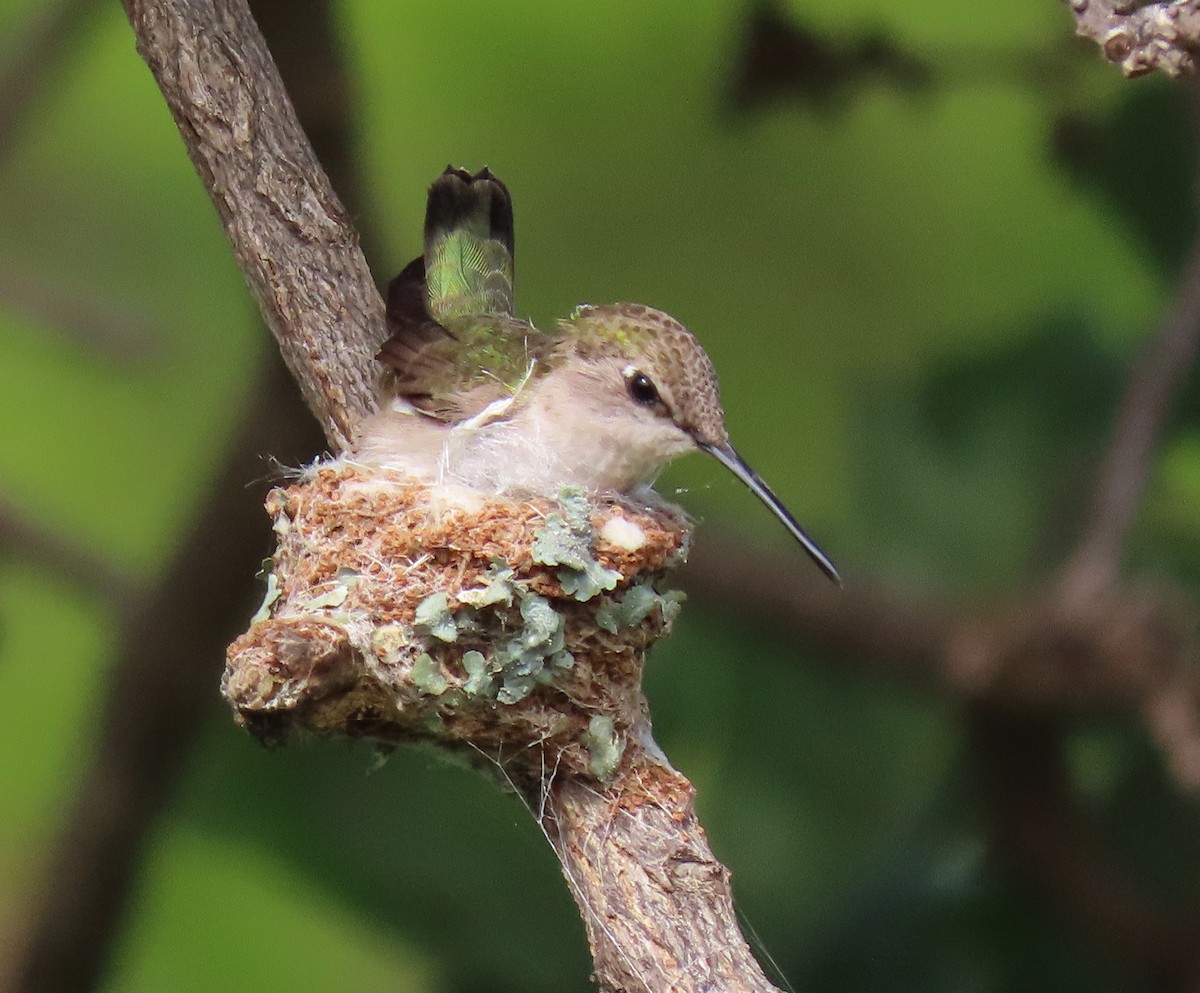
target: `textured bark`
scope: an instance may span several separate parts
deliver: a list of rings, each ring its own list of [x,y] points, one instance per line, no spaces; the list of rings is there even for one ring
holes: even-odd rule
[[[347,215],[303,133],[263,38],[243,0],[125,0],[125,7],[138,39],[138,50],[151,69],[180,130],[190,156],[220,216],[239,265],[294,377],[335,452],[348,447],[358,421],[374,409],[377,375],[372,358],[384,337],[383,304]]]
[[[289,465],[307,461],[321,445],[321,435],[278,356],[269,354],[250,388],[239,434],[230,439],[226,458],[192,524],[154,590],[136,593],[101,563],[92,564],[13,521],[0,521],[0,542],[9,551],[37,554],[43,566],[61,565],[72,579],[103,585],[111,597],[121,596],[122,631],[106,694],[95,717],[97,729],[62,827],[50,844],[43,886],[34,896],[27,921],[13,922],[17,960],[0,963],[0,987],[31,993],[83,993],[99,985],[139,872],[147,841],[184,768],[208,707],[214,702],[222,651],[230,635],[241,625],[262,584],[255,574],[272,539],[255,488],[246,484],[263,476],[263,457],[271,453]],[[322,35],[330,31],[331,17],[320,6],[307,5],[288,22],[292,33]],[[347,155],[338,154],[330,170],[344,196],[354,202],[358,185]],[[95,304],[65,310],[61,299],[54,304],[57,316],[79,323],[78,335],[84,335],[96,324]],[[39,60],[22,58],[48,75],[70,52],[59,43]],[[342,133],[324,128],[326,147],[348,146],[348,109],[342,116]],[[32,80],[22,94],[40,93],[41,84]],[[312,39],[311,46],[332,48]]]
[[[1077,33],[1099,45],[1105,57],[1131,77],[1158,70],[1169,76],[1191,75],[1197,72],[1197,55],[1200,50],[1200,0],[1166,0],[1146,4],[1138,0],[1065,0],[1076,19]]]
[[[601,990],[754,993],[775,990],[750,952],[740,932],[732,900],[730,872],[713,856],[693,808],[694,789],[684,777],[652,757],[644,755],[623,769],[618,778],[603,791],[575,777],[554,781],[545,794],[543,822],[584,920],[595,963],[594,977]]]

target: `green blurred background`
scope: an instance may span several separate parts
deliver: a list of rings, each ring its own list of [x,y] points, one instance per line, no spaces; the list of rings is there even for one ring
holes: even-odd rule
[[[418,252],[425,188],[447,163],[490,167],[511,186],[517,214],[519,307],[542,323],[580,303],[634,298],[672,312],[701,337],[719,370],[733,439],[854,582],[870,577],[916,596],[953,594],[981,604],[1044,582],[1073,539],[1131,357],[1158,320],[1193,232],[1193,144],[1182,91],[1159,79],[1126,82],[1073,33],[1069,10],[1053,0],[782,3],[771,12],[842,67],[815,82],[756,74],[752,25],[764,12],[744,2],[455,3],[348,0],[337,7],[339,34],[356,89],[357,144],[381,283]],[[788,982],[803,990],[1159,989],[989,860],[955,702],[892,683],[709,605],[693,605],[652,658],[647,684],[659,743],[699,788],[699,809],[717,855],[733,869],[740,912]],[[150,844],[103,988],[109,991],[547,991],[591,988],[583,930],[548,847],[516,800],[428,751],[400,751],[378,769],[370,750],[319,740],[268,753],[237,729],[217,698],[214,658],[210,717]],[[148,346],[117,358],[0,299],[0,485],[12,503],[150,587],[197,510],[271,342],[262,330],[214,213],[117,4],[93,15],[0,163],[0,270],[135,316]],[[62,819],[88,758],[118,630],[103,598],[0,548],[0,950],[15,951]],[[1168,900],[1194,899],[1192,830],[1143,731],[1116,720],[1071,728],[1073,769],[1087,804]],[[1192,389],[1172,424],[1130,552],[1138,571],[1188,584],[1200,581],[1200,393]],[[760,543],[780,543],[778,526],[739,484],[706,459],[674,466],[660,486],[706,522]],[[15,40],[38,0],[0,0],[0,41]]]

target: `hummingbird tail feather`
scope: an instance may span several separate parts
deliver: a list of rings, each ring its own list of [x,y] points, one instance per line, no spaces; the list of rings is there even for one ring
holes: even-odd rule
[[[514,313],[513,291],[514,271],[513,207],[506,186],[486,168],[473,176],[464,170],[450,167],[430,187],[427,203],[424,260],[429,313],[438,321],[460,316],[490,314],[510,315]]]

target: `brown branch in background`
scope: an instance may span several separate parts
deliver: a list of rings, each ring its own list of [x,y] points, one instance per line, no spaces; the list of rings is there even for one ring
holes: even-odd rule
[[[97,986],[123,918],[151,826],[173,790],[204,716],[215,703],[224,647],[260,595],[259,565],[271,546],[270,527],[259,509],[263,487],[249,491],[246,482],[262,476],[265,451],[302,461],[321,440],[280,360],[272,356],[240,421],[243,428],[190,531],[176,551],[162,581],[123,627],[115,666],[99,711],[99,732],[87,749],[89,760],[48,864],[14,989],[23,993],[83,993]]]
[[[377,374],[373,357],[385,336],[382,300],[358,244],[357,235],[303,132],[263,38],[244,0],[123,0],[137,37],[139,52],[147,62],[176,121],[193,162],[220,215],[236,259],[294,377],[335,452],[348,447],[358,421],[374,410]]]
[[[277,355],[270,355],[248,390],[251,400],[240,421],[243,427],[186,538],[173,556],[160,585],[125,624],[107,695],[98,710],[99,731],[63,828],[51,847],[42,888],[35,896],[31,919],[25,926],[23,957],[6,969],[20,993],[84,993],[95,988],[119,931],[150,832],[185,766],[207,708],[214,705],[225,645],[260,597],[259,564],[272,545],[269,524],[261,510],[262,487],[246,488],[250,481],[262,478],[267,454],[296,465],[308,460],[322,444],[321,434]],[[287,0],[275,0],[275,7],[288,10],[287,30],[313,36],[309,48],[337,51],[331,36],[333,17],[328,3],[295,7]],[[354,202],[361,187],[349,154],[331,155],[331,174],[344,198]],[[326,130],[326,149],[350,147],[351,108],[342,108],[342,131]],[[296,104],[301,120],[307,120],[307,104]],[[292,61],[292,71],[304,72],[304,65]],[[344,97],[348,86],[332,89]]]
[[[712,527],[704,529],[680,575],[680,583],[693,597],[732,612],[742,620],[820,646],[837,657],[839,663],[967,702],[982,702],[1028,714],[1068,716],[1140,711],[1191,670],[1195,651],[1194,625],[1189,609],[1176,598],[1151,589],[1108,592],[1073,611],[1062,611],[1047,590],[1035,591],[1030,597],[973,615],[970,605],[939,603],[849,582],[843,591],[798,576],[793,554],[746,545]]]
[[[51,283],[39,275],[0,268],[0,308],[16,313],[75,345],[81,345],[101,358],[127,364],[145,360],[161,349],[161,322],[152,322],[146,315],[133,312],[115,303],[58,283]]]
[[[701,531],[679,576],[680,585],[692,596],[784,635],[820,644],[852,664],[862,664],[878,672],[932,688],[942,688],[937,664],[955,628],[957,607],[903,598],[890,591],[849,581],[844,589],[835,589],[822,579],[812,580],[799,568],[792,548],[781,551],[751,544],[708,524]]]
[[[126,613],[140,596],[139,586],[132,578],[98,554],[87,549],[80,543],[66,538],[55,529],[38,522],[0,495],[0,558],[20,559],[53,576],[62,578],[84,592],[100,596],[119,615]]]
[[[1194,74],[1197,68],[1197,54],[1200,49],[1200,0],[1163,0],[1146,4],[1140,0],[1065,0],[1075,17],[1077,34],[1096,43],[1107,59],[1132,78],[1156,70],[1172,77]]]
[[[744,113],[778,101],[823,112],[844,110],[855,95],[867,89],[884,90],[915,100],[958,90],[990,85],[1027,87],[1044,96],[1048,90],[1069,87],[1078,80],[1087,62],[1061,43],[1039,49],[1018,44],[953,42],[940,47],[924,42],[919,47],[879,28],[862,30],[850,35],[804,18],[796,7],[773,0],[757,0],[746,9],[729,78],[729,99],[735,112]]]
[[[1169,915],[1134,882],[1095,836],[1082,811],[1070,800],[1069,774],[1064,764],[1061,726],[1041,718],[1025,719],[977,705],[968,712],[967,724],[972,751],[982,776],[980,794],[988,806],[994,854],[1020,871],[1028,886],[1066,918],[1096,937],[1100,946],[1134,966],[1154,983],[1169,983],[1169,988],[1193,989],[1200,978],[1200,916]]]
[[[10,36],[0,57],[0,126],[0,150],[14,148],[22,127],[29,119],[31,112],[56,79],[51,69],[60,65],[63,58],[91,28],[94,16],[107,5],[102,0],[44,0],[29,6],[25,21]]]
[[[1170,312],[1157,336],[1152,339],[1132,374],[1117,418],[1113,439],[1101,471],[1083,538],[1064,569],[1061,590],[1064,601],[1075,602],[1111,585],[1118,572],[1122,548],[1138,510],[1160,434],[1173,401],[1193,365],[1200,336],[1200,240],[1193,247]]]
[[[30,6],[24,22],[10,36],[0,57],[0,159],[12,153],[18,146],[21,131],[37,104],[57,79],[55,70],[85,37],[106,5],[100,0],[50,0]],[[10,309],[118,360],[138,359],[149,352],[156,330],[143,316],[130,313],[115,304],[96,300],[57,284],[51,285],[37,274],[0,268],[0,308]]]
[[[1042,613],[1057,620],[1066,640],[1035,640],[1016,656],[1025,662],[1024,687],[1035,686],[1048,650],[1066,650],[1072,695],[1099,670],[1109,669],[1130,693],[1107,702],[1115,709],[1139,715],[1154,735],[1180,788],[1194,796],[1200,788],[1200,701],[1194,609],[1181,607],[1173,595],[1144,596],[1130,605],[1128,593],[1115,589],[1124,546],[1140,505],[1158,443],[1172,403],[1195,360],[1200,329],[1200,241],[1195,241],[1169,314],[1132,372],[1115,425],[1113,438],[1099,475],[1083,537],[1061,574],[1058,586],[1041,602]],[[1051,906],[1154,981],[1193,990],[1200,981],[1200,907],[1167,910],[1138,888],[1094,835],[1073,798],[1063,753],[1063,727],[1007,707],[976,702],[967,713],[973,752],[985,778],[983,794],[989,805],[994,851],[1012,863]],[[1195,20],[1196,3],[1150,4],[1138,10],[1120,0],[1073,0],[1081,35],[1100,30],[1105,54],[1132,76],[1156,67],[1172,75],[1196,70],[1193,58],[1200,21]],[[1192,88],[1194,122],[1200,125],[1200,101]]]

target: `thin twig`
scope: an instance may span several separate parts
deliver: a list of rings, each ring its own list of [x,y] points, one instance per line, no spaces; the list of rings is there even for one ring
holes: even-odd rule
[[[29,118],[31,110],[53,82],[64,57],[76,44],[93,22],[93,16],[106,5],[100,0],[58,0],[31,5],[25,21],[11,36],[0,59],[0,136],[0,154],[16,144],[21,127]]]
[[[42,326],[49,332],[87,349],[102,358],[126,363],[145,360],[161,349],[161,329],[144,314],[134,312],[111,301],[84,294],[75,288],[51,283],[38,274],[0,267],[0,309],[10,310]]]
[[[1174,304],[1156,337],[1149,344],[1132,375],[1116,421],[1113,439],[1100,475],[1084,536],[1065,568],[1060,589],[1065,602],[1075,602],[1109,586],[1116,577],[1125,540],[1138,509],[1160,433],[1172,403],[1193,364],[1200,335],[1200,244],[1198,240],[1185,267]]]

